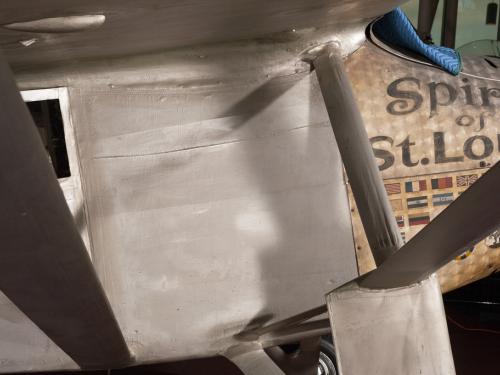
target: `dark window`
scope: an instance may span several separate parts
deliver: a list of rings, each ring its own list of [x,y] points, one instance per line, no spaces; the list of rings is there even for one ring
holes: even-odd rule
[[[44,101],[35,101],[26,103],[30,111],[43,143],[50,161],[58,178],[68,177],[71,175],[69,165],[67,151],[65,141],[64,128],[59,104],[59,100],[46,100]]]

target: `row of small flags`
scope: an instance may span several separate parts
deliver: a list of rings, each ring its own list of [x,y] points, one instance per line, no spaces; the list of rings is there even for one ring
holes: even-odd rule
[[[429,198],[432,198],[432,206],[444,206],[450,204],[454,199],[453,191],[444,193],[434,194],[431,197],[425,196],[409,197],[406,199],[407,209],[415,209],[429,206]],[[419,180],[407,181],[403,183],[405,193],[423,192],[428,190],[427,180],[423,179]],[[434,178],[430,180],[432,190],[448,189],[453,187],[453,177],[448,176],[446,177]],[[427,225],[430,221],[430,217],[429,213],[418,213],[414,214],[408,214],[408,226]],[[479,178],[478,174],[456,176],[456,186],[465,188],[473,184]],[[401,194],[401,182],[384,184],[388,195]],[[394,210],[403,210],[403,204],[401,199],[392,199],[391,204]],[[400,228],[405,227],[405,219],[403,214],[395,216],[397,224]]]
[[[410,226],[423,225],[427,225],[430,221],[430,217],[428,213],[419,213],[415,214],[408,214],[408,223]],[[453,193],[444,193],[440,194],[436,194],[432,196],[432,202],[433,206],[439,206],[446,205],[450,204],[453,200]],[[407,199],[407,203],[408,209],[420,208],[428,206],[428,199],[425,195],[420,197],[413,197]],[[405,227],[404,217],[403,215],[399,215],[395,217],[399,227]],[[392,202],[394,208],[394,201],[390,201]],[[402,200],[397,200],[400,202]]]
[[[453,177],[442,177],[438,178],[431,179],[431,190],[453,188]],[[404,183],[405,192],[417,192],[424,191],[428,190],[426,180],[417,180],[413,181],[408,181]],[[472,174],[470,175],[456,176],[456,187],[467,187],[473,184],[480,177],[476,174]],[[401,193],[401,185],[399,182],[393,183],[385,184],[385,187],[389,195]]]
[[[454,200],[454,196],[452,192],[447,193],[443,193],[437,194],[432,195],[432,204],[434,207],[439,206],[443,206],[448,205]],[[419,196],[417,197],[411,197],[406,199],[408,209],[413,209],[425,207],[429,207],[429,198],[426,196]],[[404,209],[403,204],[401,199],[392,199],[390,201],[392,208],[396,211]]]

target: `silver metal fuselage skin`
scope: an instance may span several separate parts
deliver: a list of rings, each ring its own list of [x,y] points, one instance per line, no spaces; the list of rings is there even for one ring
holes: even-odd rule
[[[17,77],[21,90],[64,86],[68,91],[68,108],[74,130],[84,201],[80,211],[86,214],[93,263],[127,343],[137,363],[166,361],[215,355],[241,344],[239,333],[323,304],[324,293],[358,276],[348,200],[341,161],[315,76],[299,55],[311,42],[331,39],[332,31],[293,31],[268,42],[250,42],[181,50],[168,53],[90,63],[76,67],[65,66],[43,73],[18,73]],[[2,297],[1,312],[10,311],[11,319],[0,320],[2,372],[77,368],[76,364],[8,300]],[[353,49],[364,39],[363,26],[349,30],[351,37],[345,39],[346,50]]]
[[[306,50],[332,40],[339,43],[346,60],[346,67],[370,138],[388,129],[405,136],[405,117],[388,114],[385,106],[396,98],[387,97],[386,85],[404,76],[417,76],[422,84],[442,80],[459,87],[460,81],[435,68],[406,61],[363,45],[368,20],[396,6],[400,1],[309,2],[297,1],[295,12],[285,0],[264,11],[250,5],[219,14],[184,8],[177,22],[159,2],[149,1],[140,9],[135,2],[125,1],[120,9],[104,4],[101,8],[110,15],[101,29],[81,34],[45,35],[29,48],[17,45],[24,34],[0,30],[0,39],[21,90],[67,87],[67,108],[74,130],[83,196],[81,212],[86,218],[93,264],[136,363],[170,361],[222,354],[243,343],[241,333],[321,305],[326,293],[358,276],[349,202],[342,164],[314,71],[302,59]],[[5,297],[0,294],[0,372],[58,370],[79,367]],[[402,177],[405,166],[399,153],[393,168],[381,172],[384,178]],[[76,3],[67,9],[98,13],[94,2]],[[410,115],[413,122],[428,120],[426,101],[421,110]],[[13,6],[2,13],[2,23],[14,23]],[[184,44],[215,43],[201,47],[172,49]],[[458,103],[439,107],[440,113],[462,107]],[[46,7],[57,10],[63,6],[60,0],[54,0]],[[440,131],[442,125],[435,116],[432,131]],[[222,42],[241,38],[254,38],[229,44]],[[422,165],[425,173],[437,165]],[[448,170],[445,164],[439,164],[439,172]],[[33,19],[43,15],[34,8]],[[230,2],[218,1],[222,10]],[[495,136],[487,126],[488,136]]]

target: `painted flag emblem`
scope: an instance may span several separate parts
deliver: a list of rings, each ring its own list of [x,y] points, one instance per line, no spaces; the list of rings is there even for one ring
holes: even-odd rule
[[[430,218],[428,214],[418,214],[414,215],[409,215],[409,225],[412,226],[421,225],[425,225],[429,223],[430,222]]]
[[[443,177],[441,178],[432,179],[431,181],[431,185],[432,189],[440,189],[451,188],[453,185],[452,177]]]
[[[468,257],[473,253],[474,249],[474,247],[472,247],[472,248],[468,250],[464,253],[459,256],[458,256],[454,259],[458,261],[466,259]]]
[[[391,205],[393,210],[397,211],[398,210],[403,210],[403,203],[401,199],[393,199],[391,200],[390,201]]]
[[[405,223],[404,222],[404,217],[405,216],[399,215],[395,217],[398,227],[404,227]]]
[[[472,175],[468,175],[458,176],[456,177],[457,185],[457,187],[466,187],[471,185],[475,182],[476,182],[478,178],[479,178],[477,174],[470,174]]]
[[[420,180],[416,181],[409,181],[405,182],[405,191],[408,192],[416,192],[423,191],[427,190],[427,185],[426,180]]]
[[[407,198],[407,203],[408,209],[412,209],[422,207],[427,207],[428,205],[428,201],[426,196],[422,196],[418,197]]]
[[[432,196],[432,200],[433,206],[439,206],[446,205],[450,204],[453,200],[453,193],[445,193],[441,194],[436,194]]]
[[[388,195],[396,194],[400,194],[401,192],[400,184],[399,182],[397,183],[393,183],[385,184],[385,188],[387,192]]]

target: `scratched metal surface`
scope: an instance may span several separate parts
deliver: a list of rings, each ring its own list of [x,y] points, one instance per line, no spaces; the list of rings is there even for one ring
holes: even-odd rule
[[[73,88],[70,93],[76,108],[73,113],[80,142],[83,172],[87,192],[95,264],[125,335],[138,361],[151,361],[214,354],[239,343],[235,337],[252,319],[283,318],[322,303],[325,292],[355,276],[356,270],[348,205],[340,159],[314,77],[306,73],[272,79],[263,84],[174,91],[160,89],[98,90],[90,88]]]
[[[341,162],[315,76],[300,59],[300,54],[312,42],[308,35],[298,42],[236,44],[128,60],[96,62],[85,69],[53,71],[44,75],[17,75],[22,88],[68,86],[71,114],[78,144],[94,264],[128,343],[139,363],[205,356],[223,352],[241,342],[236,335],[249,327],[284,318],[324,303],[326,292],[356,277],[357,271],[349,209]],[[37,359],[26,355],[13,365],[24,371]],[[351,49],[363,39],[363,28],[358,28]],[[69,364],[51,363],[56,368],[66,368]],[[332,34],[324,34],[323,39],[331,39]]]
[[[386,184],[396,184],[401,191],[389,194],[395,215],[402,219],[401,232],[407,242],[425,226],[412,225],[409,220],[410,216],[417,215],[428,216],[432,221],[447,205],[434,205],[433,196],[437,194],[448,194],[454,199],[469,186],[469,182],[459,185],[457,179],[463,176],[480,176],[487,168],[500,160],[499,94],[500,66],[498,59],[488,58],[490,62],[481,57],[465,57],[463,61],[463,71],[457,78],[437,68],[400,59],[368,43],[349,57],[346,64],[368,133],[373,141]],[[452,290],[500,270],[500,252],[497,244],[488,245],[488,239],[477,244],[472,252],[447,264],[438,273],[442,292]],[[375,267],[354,201],[351,197],[354,232],[360,273],[368,272]],[[405,192],[405,182],[426,181],[426,188],[421,191]],[[431,179],[451,178],[451,185],[440,189],[432,189]],[[407,199],[423,197],[427,200],[426,206],[414,208],[408,206]],[[394,85],[399,91],[389,90]]]
[[[0,48],[5,51],[8,59],[16,70],[31,69],[60,62],[72,63],[76,60],[82,60],[147,53],[179,47],[261,37],[274,33],[306,28],[318,28],[349,23],[358,24],[389,11],[405,0],[257,0],[204,0],[185,1],[163,0],[123,0],[119,1],[107,0],[46,0],[42,2],[37,0],[2,0],[0,4],[0,25],[49,17],[57,17],[90,14],[104,14],[107,20],[101,28],[83,32],[59,34],[46,34],[19,32],[0,28]],[[23,46],[20,42],[35,38],[39,41],[27,47]]]
[[[339,370],[342,374],[353,375],[374,373],[390,375],[412,374],[443,375],[455,375],[452,353],[442,301],[437,279],[434,275],[422,281],[406,287],[381,290],[371,290],[363,288],[352,282],[330,293],[326,296],[333,336],[336,344],[336,353]],[[370,350],[359,350],[363,347],[374,348]],[[387,350],[388,347],[395,347],[389,354]]]

